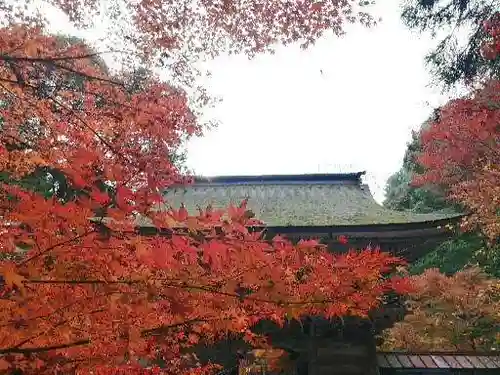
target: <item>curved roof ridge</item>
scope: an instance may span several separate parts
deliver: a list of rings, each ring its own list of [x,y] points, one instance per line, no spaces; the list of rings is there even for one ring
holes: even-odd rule
[[[363,171],[358,172],[346,173],[327,173],[297,174],[281,174],[259,175],[237,175],[215,176],[194,176],[194,184],[250,184],[266,184],[287,183],[312,184],[317,183],[321,184],[336,183],[361,183],[361,177],[367,172]]]

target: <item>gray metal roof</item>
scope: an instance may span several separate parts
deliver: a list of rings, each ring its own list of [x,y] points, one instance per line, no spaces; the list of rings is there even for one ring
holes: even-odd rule
[[[500,355],[496,353],[483,354],[479,353],[464,354],[458,353],[431,353],[378,353],[377,356],[378,365],[384,368],[417,369],[496,369],[500,370]]]
[[[206,208],[209,204],[214,208],[226,208],[230,204],[237,205],[248,197],[248,208],[254,212],[257,219],[262,220],[267,226],[276,227],[311,226],[336,226],[388,224],[420,223],[457,217],[457,214],[447,213],[418,214],[410,212],[395,211],[384,208],[375,201],[367,185],[361,184],[361,177],[364,172],[359,173],[294,175],[246,176],[224,176],[208,178],[196,178],[192,185],[172,187],[164,194],[167,205],[178,209],[183,203],[190,213],[195,214],[198,207]]]

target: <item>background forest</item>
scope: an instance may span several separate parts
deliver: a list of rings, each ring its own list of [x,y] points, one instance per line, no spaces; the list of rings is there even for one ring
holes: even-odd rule
[[[387,180],[385,206],[392,209],[419,212],[444,211],[468,214],[453,237],[410,266],[410,271],[419,285],[420,292],[415,293],[409,304],[412,311],[403,321],[387,332],[384,347],[406,349],[439,349],[489,350],[498,348],[500,334],[498,319],[498,278],[500,274],[500,126],[500,75],[500,38],[498,2],[465,1],[406,1],[402,11],[402,17],[408,28],[436,33],[443,28],[451,31],[440,40],[436,49],[427,54],[426,63],[433,75],[433,83],[448,92],[459,86],[466,88],[467,94],[449,102],[441,108],[437,108],[412,136],[406,150],[401,168]],[[467,36],[460,41],[457,35],[461,33]]]
[[[470,89],[489,80],[494,80],[500,78],[500,58],[495,50],[498,46],[498,31],[488,31],[488,20],[498,19],[498,3],[475,1],[439,1],[406,1],[402,11],[402,18],[408,27],[422,32],[427,31],[434,32],[451,27],[453,31],[441,39],[437,48],[428,54],[426,62],[433,75],[433,84],[438,85],[444,90],[450,91],[460,85],[464,85]],[[385,189],[386,198],[383,204],[388,208],[423,213],[435,211],[456,212],[465,212],[472,207],[452,193],[448,181],[440,180],[423,183],[414,183],[422,176],[426,175],[428,163],[421,159],[431,152],[430,147],[423,146],[422,134],[434,131],[447,134],[442,135],[450,147],[440,149],[448,153],[461,146],[468,147],[468,159],[449,158],[448,162],[474,172],[473,158],[481,159],[482,167],[489,164],[499,166],[499,136],[498,117],[494,116],[487,120],[492,123],[482,128],[486,132],[479,142],[474,126],[484,125],[481,118],[471,119],[461,126],[441,125],[447,120],[440,118],[442,108],[437,108],[412,136],[412,141],[408,143],[401,168],[388,179]],[[457,235],[455,239],[446,242],[412,267],[412,272],[418,273],[428,268],[436,267],[446,273],[453,273],[469,265],[478,265],[494,276],[500,276],[500,264],[499,249],[496,236],[486,238],[481,231],[481,226]],[[492,210],[498,209],[498,195],[493,194],[483,203],[494,206]],[[496,171],[490,171],[480,178],[493,179],[497,185],[500,184]],[[481,155],[483,151],[482,142],[489,142],[493,148],[492,153]],[[468,37],[465,42],[457,42],[457,36],[462,30]],[[469,120],[457,115],[456,122]],[[481,177],[476,175],[467,177],[472,179]],[[458,100],[449,104],[461,104]]]

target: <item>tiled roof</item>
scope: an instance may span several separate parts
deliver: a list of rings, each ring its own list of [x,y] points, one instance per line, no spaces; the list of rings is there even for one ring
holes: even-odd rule
[[[268,176],[233,176],[196,179],[193,185],[174,187],[165,192],[166,203],[176,209],[183,203],[190,213],[197,213],[197,207],[206,208],[209,204],[214,208],[226,208],[231,204],[238,205],[245,197],[249,199],[248,206],[255,214],[256,218],[262,220],[266,225],[277,227],[306,226],[335,226],[418,223],[457,217],[459,215],[448,213],[418,214],[408,212],[394,211],[384,208],[375,201],[367,185],[362,185],[360,179],[363,172],[348,174],[281,175]]]
[[[500,354],[470,354],[440,353],[412,354],[414,353],[377,353],[378,365],[383,368],[416,369],[437,369],[441,368],[460,369],[499,369],[500,374]]]

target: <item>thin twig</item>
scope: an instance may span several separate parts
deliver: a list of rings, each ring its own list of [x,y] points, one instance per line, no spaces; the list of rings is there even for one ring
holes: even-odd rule
[[[37,57],[19,56],[13,56],[5,54],[0,54],[0,60],[9,61],[15,61],[38,62],[43,62],[62,61],[73,60],[86,59],[100,56],[101,55],[115,53],[129,53],[129,52],[117,50],[111,50],[107,51],[85,54],[72,56],[58,56],[60,57],[53,56]]]

